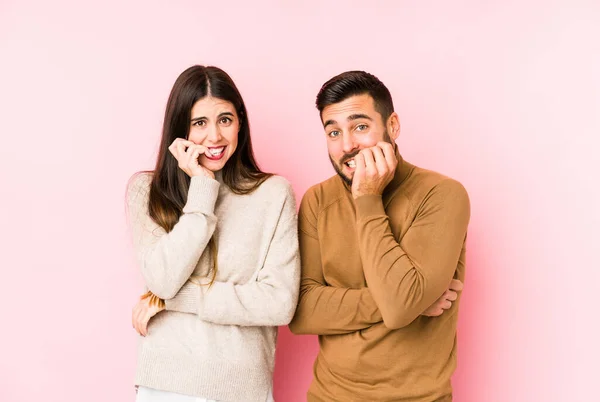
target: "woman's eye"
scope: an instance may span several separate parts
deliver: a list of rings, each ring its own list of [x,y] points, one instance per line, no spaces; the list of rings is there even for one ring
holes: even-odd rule
[[[198,126],[203,126],[205,125],[205,121],[201,120],[199,121],[197,121],[193,123],[193,125]]]
[[[221,123],[223,124],[227,124],[233,121],[228,117],[225,117],[221,119]]]

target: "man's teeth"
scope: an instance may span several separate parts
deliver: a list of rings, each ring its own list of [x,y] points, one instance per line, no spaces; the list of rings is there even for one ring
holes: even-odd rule
[[[347,160],[346,165],[351,168],[355,168],[356,166],[354,159],[348,161]]]
[[[209,153],[213,156],[217,156],[221,154],[224,151],[225,147],[220,147],[222,148],[213,148],[209,149]]]

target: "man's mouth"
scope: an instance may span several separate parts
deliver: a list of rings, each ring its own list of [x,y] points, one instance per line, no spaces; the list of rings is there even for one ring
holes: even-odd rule
[[[208,148],[208,152],[206,153],[205,154],[207,158],[213,160],[217,160],[221,159],[224,155],[224,151],[226,147],[227,146],[223,146],[219,147],[210,147]]]
[[[356,165],[354,158],[353,158],[343,163],[348,167],[348,168],[353,169],[357,166]]]

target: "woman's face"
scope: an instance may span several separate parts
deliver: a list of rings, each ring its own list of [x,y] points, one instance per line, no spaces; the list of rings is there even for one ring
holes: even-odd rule
[[[197,101],[192,108],[188,140],[208,148],[207,154],[200,155],[199,159],[199,163],[206,168],[214,172],[221,170],[237,148],[238,140],[238,133],[240,129],[240,122],[237,113],[233,104],[224,100],[208,96]]]

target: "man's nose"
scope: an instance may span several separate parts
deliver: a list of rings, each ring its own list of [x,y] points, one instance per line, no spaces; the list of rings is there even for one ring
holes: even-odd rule
[[[350,153],[356,149],[357,145],[354,139],[354,136],[350,134],[344,133],[343,136],[343,150],[346,154]]]

